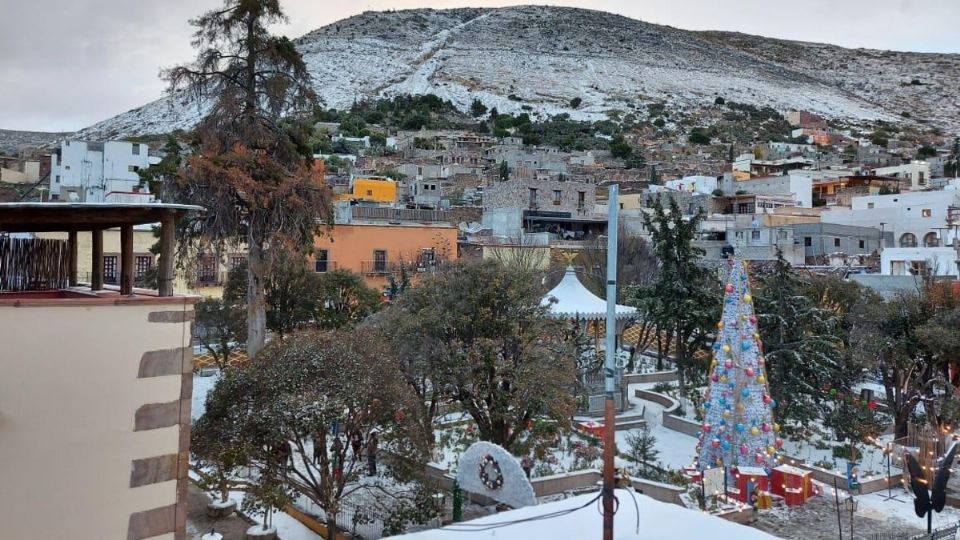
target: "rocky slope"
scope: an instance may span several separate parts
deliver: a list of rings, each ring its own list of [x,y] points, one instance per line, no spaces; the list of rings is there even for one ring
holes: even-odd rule
[[[611,110],[644,112],[649,103],[665,102],[669,108],[689,110],[712,104],[716,97],[784,110],[804,109],[857,123],[878,119],[925,123],[943,128],[955,126],[960,117],[960,83],[960,55],[925,54],[841,48],[828,45],[785,41],[733,33],[693,32],[648,23],[604,12],[570,8],[524,6],[494,9],[415,10],[365,13],[321,28],[295,40],[310,69],[318,95],[326,106],[344,108],[359,100],[408,93],[434,93],[466,110],[475,98],[503,112],[518,112],[525,107],[542,116],[564,112],[581,119],[602,119]],[[182,94],[164,98],[82,130],[78,137],[105,138],[189,128],[201,117],[206,107]],[[571,109],[570,99],[582,98],[580,108]]]

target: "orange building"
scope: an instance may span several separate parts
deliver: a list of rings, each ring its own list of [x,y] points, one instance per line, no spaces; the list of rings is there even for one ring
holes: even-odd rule
[[[350,206],[341,203],[338,207],[336,222],[332,229],[315,240],[314,269],[318,272],[346,269],[362,274],[370,287],[382,288],[388,284],[390,275],[397,275],[402,264],[414,279],[416,275],[436,270],[442,262],[458,259],[457,244],[458,230],[449,223],[447,213],[442,211],[397,209],[393,208]]]

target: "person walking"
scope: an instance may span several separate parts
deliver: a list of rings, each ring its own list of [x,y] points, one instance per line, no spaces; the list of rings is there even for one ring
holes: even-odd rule
[[[350,436],[350,444],[352,448],[354,460],[360,459],[363,445],[363,439],[361,433],[358,431],[353,431]]]
[[[334,476],[337,481],[341,479],[342,474],[344,446],[339,435],[335,435],[331,449],[333,456],[333,470]]]
[[[521,461],[521,467],[526,475],[527,479],[530,479],[532,470],[534,465],[533,459],[528,455],[524,455]]]
[[[368,476],[375,476],[377,473],[377,464],[378,438],[376,432],[372,432],[368,437],[367,448]]]

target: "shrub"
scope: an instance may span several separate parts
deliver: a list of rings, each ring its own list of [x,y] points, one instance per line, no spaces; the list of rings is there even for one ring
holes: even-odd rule
[[[582,103],[582,99],[579,97],[574,97],[576,98],[571,99],[569,104],[571,108],[576,109],[578,109]]]

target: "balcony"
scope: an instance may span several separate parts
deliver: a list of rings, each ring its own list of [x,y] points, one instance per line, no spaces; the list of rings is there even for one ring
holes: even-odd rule
[[[365,275],[380,276],[384,276],[392,274],[395,272],[399,271],[399,264],[391,261],[361,261],[361,273]]]

